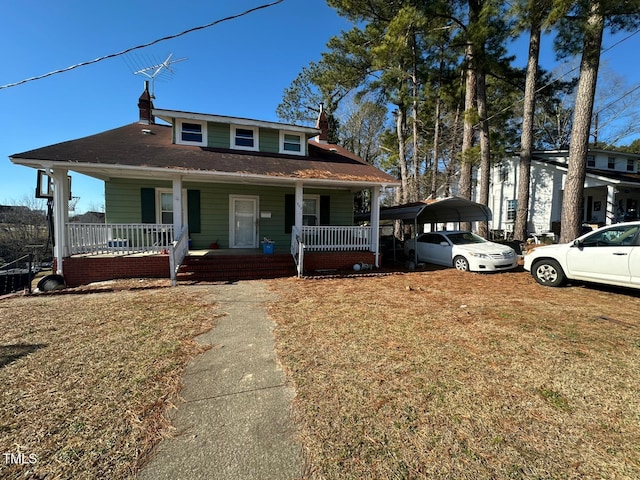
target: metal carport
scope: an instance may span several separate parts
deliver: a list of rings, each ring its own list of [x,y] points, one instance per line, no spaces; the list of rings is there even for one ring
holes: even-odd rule
[[[395,220],[412,221],[414,225],[414,231],[417,236],[418,228],[418,224],[430,224],[455,222],[459,223],[464,222],[484,221],[489,222],[492,218],[492,212],[487,206],[459,197],[448,197],[443,199],[427,200],[389,207],[382,207],[380,210],[380,220]]]

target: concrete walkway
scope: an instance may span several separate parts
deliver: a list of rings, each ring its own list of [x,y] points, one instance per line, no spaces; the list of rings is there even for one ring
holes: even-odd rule
[[[267,317],[265,302],[273,298],[263,283],[255,280],[226,285],[204,285],[189,287],[201,290],[203,298],[217,303],[218,312],[225,314],[211,331],[197,338],[200,343],[213,345],[210,350],[195,358],[187,368],[181,393],[184,402],[179,402],[172,418],[176,431],[173,437],[162,441],[149,462],[138,475],[139,480],[258,479],[294,479],[302,477],[304,469],[301,445],[297,442],[291,414],[292,389],[286,386],[284,374],[275,355],[273,333],[274,324]]]

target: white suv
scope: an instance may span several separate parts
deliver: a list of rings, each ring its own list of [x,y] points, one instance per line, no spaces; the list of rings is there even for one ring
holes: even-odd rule
[[[568,280],[575,280],[635,288],[640,288],[640,220],[606,226],[582,236],[570,243],[537,247],[524,256],[524,269],[531,272],[536,282],[546,286],[560,286]]]

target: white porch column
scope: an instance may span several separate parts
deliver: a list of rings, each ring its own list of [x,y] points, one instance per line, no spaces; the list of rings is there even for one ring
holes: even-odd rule
[[[63,260],[68,254],[66,224],[68,220],[68,201],[69,195],[68,174],[68,170],[64,169],[51,170],[51,175],[53,186],[53,208],[54,230],[54,256],[56,260],[57,268],[56,273],[63,276]]]
[[[605,221],[606,225],[610,225],[616,222],[616,211],[615,196],[616,188],[611,185],[607,185],[607,198],[606,213],[606,217]]]
[[[379,249],[380,217],[380,200],[381,186],[376,186],[371,189],[371,251],[373,251],[375,256],[375,266],[377,269],[380,265],[379,257]]]
[[[295,225],[296,229],[300,232],[302,231],[303,221],[303,182],[297,182],[295,186]]]
[[[177,177],[172,179],[173,214],[173,218],[174,236],[177,237],[181,230],[184,222],[182,217],[183,213],[183,201],[184,203],[182,188],[182,177]]]

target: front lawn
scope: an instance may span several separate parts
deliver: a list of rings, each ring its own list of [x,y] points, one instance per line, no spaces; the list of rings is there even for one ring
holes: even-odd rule
[[[0,454],[0,479],[41,478],[130,479],[153,447],[168,431],[169,424],[166,414],[180,387],[180,376],[189,359],[201,352],[204,348],[191,339],[211,328],[215,317],[213,304],[193,287],[119,291],[115,292],[17,297],[0,301]]]
[[[638,293],[577,286],[555,289],[538,286],[528,273],[474,274],[447,269],[383,277],[310,280],[284,279],[271,282],[280,299],[269,308],[277,324],[276,334],[279,354],[297,394],[295,405],[311,478],[342,478],[553,479],[583,478],[640,479],[640,300]]]

